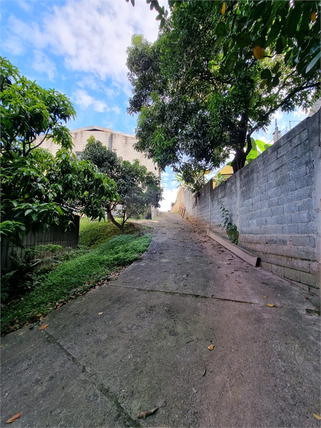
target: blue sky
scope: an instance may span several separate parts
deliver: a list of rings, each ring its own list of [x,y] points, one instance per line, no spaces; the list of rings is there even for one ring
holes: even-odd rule
[[[126,111],[131,88],[127,78],[126,57],[126,49],[131,43],[132,34],[143,34],[150,42],[157,38],[158,24],[155,20],[156,12],[150,10],[145,0],[136,0],[135,7],[123,0],[0,0],[0,11],[1,41],[0,54],[8,59],[19,69],[22,74],[46,88],[53,88],[65,94],[71,99],[77,114],[76,119],[67,123],[70,129],[94,125],[110,128],[116,131],[134,134],[136,125],[137,117],[129,116]],[[175,200],[177,184],[173,179],[173,173],[168,169],[162,175],[165,199],[162,204],[162,209],[166,211]],[[293,121],[291,128],[307,116],[302,112],[298,111],[288,115],[277,112],[279,130],[289,129],[289,121]],[[270,142],[274,128],[274,120],[267,133],[259,132],[255,137]]]

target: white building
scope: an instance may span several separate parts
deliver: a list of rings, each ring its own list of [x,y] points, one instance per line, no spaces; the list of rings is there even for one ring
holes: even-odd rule
[[[157,177],[161,178],[161,170],[151,159],[147,158],[145,154],[135,150],[134,145],[136,142],[135,136],[128,134],[97,126],[90,126],[88,127],[80,128],[70,131],[74,145],[72,150],[76,155],[80,155],[84,150],[88,139],[92,136],[99,141],[110,150],[114,152],[124,160],[132,162],[137,159],[139,160],[140,164],[146,167],[148,171],[154,173]],[[47,149],[54,154],[60,149],[60,146],[56,144],[50,139],[45,141],[44,141],[41,147]],[[157,215],[158,210],[154,206],[150,206],[147,215],[153,218]],[[36,141],[40,141],[41,137],[38,137]]]
[[[136,159],[138,159],[141,165],[145,166],[149,172],[153,172],[156,176],[160,177],[160,170],[156,164],[144,154],[135,150],[134,145],[136,142],[135,136],[128,134],[97,126],[90,126],[88,127],[80,128],[70,131],[74,144],[73,151],[75,154],[79,154],[83,152],[89,138],[92,136],[99,141],[110,150],[114,152],[124,160],[132,162]],[[47,149],[54,154],[61,148],[51,140],[49,139],[40,146]]]

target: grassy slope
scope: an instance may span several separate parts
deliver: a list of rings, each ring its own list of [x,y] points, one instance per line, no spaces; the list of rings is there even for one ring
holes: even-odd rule
[[[84,245],[90,247],[94,247],[102,243],[106,242],[113,237],[121,234],[120,230],[113,224],[106,221],[102,221],[100,222],[96,221],[92,222],[87,218],[82,218],[80,222],[79,245]],[[126,223],[125,226],[125,233],[127,234],[136,233],[136,227],[132,224]]]
[[[83,293],[94,286],[97,281],[110,275],[112,271],[120,267],[128,265],[139,258],[142,253],[147,249],[151,239],[151,235],[147,234],[139,237],[132,235],[122,235],[114,237],[107,242],[93,247],[90,252],[62,263],[53,271],[49,273],[45,280],[32,291],[20,299],[12,302],[2,307],[2,320],[1,329],[2,333],[8,332],[18,328],[27,322],[34,322],[52,310],[57,304],[62,303],[79,294]],[[105,236],[114,236],[108,229],[113,225],[100,223],[98,227],[94,226],[92,229],[96,233],[90,233],[91,238],[95,234],[99,234],[99,228],[105,229]],[[84,225],[81,234],[87,229]],[[87,236],[88,240],[93,243]]]

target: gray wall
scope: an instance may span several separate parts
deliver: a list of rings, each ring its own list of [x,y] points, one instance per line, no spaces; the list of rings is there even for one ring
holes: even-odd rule
[[[261,267],[302,284],[315,291],[320,287],[321,219],[320,215],[321,181],[320,113],[320,109],[316,114],[307,118],[285,135],[254,161],[232,176],[229,180],[213,190],[211,181],[203,188],[195,202],[195,198],[186,190],[179,192],[178,205],[185,206],[187,215],[195,217],[209,224],[213,230],[219,231],[216,225],[222,223],[220,200],[230,213],[233,221],[237,226],[240,233],[239,245],[253,252],[261,258]]]

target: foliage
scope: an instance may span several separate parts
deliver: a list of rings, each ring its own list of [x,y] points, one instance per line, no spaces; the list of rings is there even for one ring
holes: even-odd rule
[[[229,240],[233,243],[237,245],[238,243],[239,236],[239,232],[236,225],[231,222],[231,217],[229,212],[224,206],[221,201],[220,203],[220,207],[221,213],[223,220],[223,226],[226,231]]]
[[[197,192],[206,184],[206,180],[205,176],[204,171],[193,171],[189,168],[188,170],[175,174],[175,179],[179,182],[182,187],[187,189],[191,191],[193,193]]]
[[[126,266],[139,258],[141,254],[147,249],[151,239],[151,235],[146,235],[139,237],[131,235],[124,235],[118,236],[82,255],[60,264],[57,268],[44,278],[36,287],[23,297],[2,306],[2,319],[1,328],[3,333],[16,329],[27,322],[34,322],[38,320],[56,307],[60,306],[71,298],[84,293],[94,286],[100,278],[107,279],[121,267]]]
[[[281,2],[274,0],[268,2],[264,0],[253,1],[236,1],[232,2],[218,1],[216,7],[220,10],[222,19],[218,22],[217,29],[218,36],[225,37],[225,51],[229,53],[230,63],[235,72],[239,72],[237,60],[242,53],[242,48],[253,49],[253,55],[255,59],[260,59],[269,54],[284,54],[286,64],[296,69],[297,73],[311,76],[319,72],[320,54],[320,1],[297,1],[293,2],[289,0]],[[165,8],[160,6],[158,1],[146,0],[150,7],[158,12],[157,20],[161,22],[161,27],[165,26],[168,12]],[[276,86],[278,69],[267,76],[266,83]],[[187,0],[168,1],[169,8],[179,7]],[[135,0],[131,0],[132,5],[135,6]],[[237,11],[232,15],[231,10]]]
[[[53,270],[61,263],[72,259],[88,252],[90,247],[95,247],[112,239],[120,233],[119,229],[112,224],[104,221],[92,221],[87,217],[81,219],[80,224],[78,248],[74,249],[68,247],[64,249],[62,246],[50,244],[33,247],[27,249],[19,256],[15,250],[10,256],[10,268],[6,270],[2,267],[1,278],[1,301],[5,303],[16,298],[22,297],[25,294],[36,288],[48,273]],[[137,233],[137,229],[135,225],[131,224],[126,224],[125,231],[128,235]]]
[[[132,164],[128,161],[124,161],[114,153],[107,149],[100,141],[96,141],[94,137],[90,137],[84,150],[83,155],[83,159],[90,160],[98,167],[100,171],[111,179],[116,183],[117,192],[119,196],[119,200],[110,198],[105,204],[109,220],[124,233],[124,226],[129,217],[136,218],[146,213],[149,203],[158,207],[162,191],[160,187],[160,180],[152,173],[147,171],[146,167],[141,165],[137,159]],[[115,219],[116,215],[120,222]]]
[[[1,202],[2,222],[11,225],[11,229],[1,227],[1,234],[18,246],[21,242],[21,236],[23,232],[35,231],[52,224],[58,224],[63,227],[67,227],[72,221],[74,212],[84,213],[93,218],[104,218],[105,214],[102,205],[105,201],[116,197],[115,184],[103,174],[98,172],[97,168],[88,161],[77,161],[74,155],[62,150],[54,157],[48,152],[39,148],[29,153],[25,158],[15,154],[12,160],[4,153],[2,157],[1,180]],[[13,227],[17,224],[19,228]]]
[[[88,218],[82,218],[80,222],[80,229],[79,244],[84,245],[88,247],[95,247],[99,245],[120,234],[120,229],[112,223],[104,221],[99,222],[97,221],[92,221]],[[126,223],[123,231],[127,234],[132,234],[137,231],[135,225],[130,223]]]
[[[26,249],[20,256],[14,250],[10,256],[10,269],[2,269],[1,276],[1,302],[6,303],[17,298],[20,298],[38,286],[43,280],[46,274],[56,268],[59,263],[81,255],[88,251],[88,249],[80,246],[78,249],[64,248],[59,245],[42,245]]]
[[[66,228],[72,221],[74,212],[84,213],[94,218],[103,218],[105,214],[101,204],[105,201],[116,198],[115,183],[99,172],[95,166],[85,161],[78,162],[68,150],[72,145],[70,133],[63,123],[74,116],[74,110],[67,97],[53,90],[46,90],[25,78],[20,76],[17,69],[8,61],[1,58],[2,73],[1,78],[0,106],[1,122],[1,235],[16,245],[21,245],[22,234],[43,228],[55,223]],[[49,137],[62,146],[55,157],[38,146]],[[44,138],[35,144],[35,138],[42,133]]]
[[[214,176],[212,180],[215,184],[215,188],[216,187],[225,182],[226,180],[224,176],[220,173],[218,173],[215,177]],[[214,189],[214,186],[213,187]]]
[[[25,157],[33,150],[40,146],[45,139],[51,138],[55,143],[60,144],[62,148],[71,149],[72,145],[72,140],[68,128],[63,124],[76,116],[75,110],[66,95],[60,93],[52,88],[48,90],[41,87],[34,82],[19,74],[18,69],[11,64],[7,59],[0,57],[1,72],[0,89],[1,102],[0,107],[0,115],[2,128],[1,133],[1,153],[5,153],[12,159],[17,156]],[[43,135],[42,140],[36,144],[33,143],[38,135]]]
[[[265,143],[264,141],[260,140],[254,140],[252,137],[251,139],[251,149],[246,158],[246,164],[248,164],[258,157],[261,154],[273,144]]]
[[[274,35],[276,22],[283,27],[282,18],[284,9],[290,14],[314,6],[306,6],[290,8],[287,2],[263,2],[271,18],[252,17],[252,5],[257,14],[263,7],[261,2],[226,2],[223,12],[222,2],[209,2],[191,1],[187,2],[175,2],[171,17],[167,19],[159,39],[152,45],[141,37],[134,37],[128,51],[127,65],[129,69],[129,79],[135,89],[129,103],[129,113],[140,113],[136,135],[138,140],[137,148],[153,158],[163,169],[170,164],[176,172],[181,172],[191,164],[191,169],[205,170],[217,168],[227,157],[231,151],[236,154],[232,164],[234,172],[243,167],[251,148],[251,136],[255,131],[268,125],[274,112],[278,110],[291,111],[297,106],[307,108],[320,93],[320,74],[317,70],[306,72],[299,70],[290,59],[295,37],[303,37],[310,47],[319,41],[319,33],[316,24],[311,21],[306,36],[300,36],[303,23],[298,16],[298,29],[293,40],[282,33],[280,38]],[[259,45],[258,34],[261,34],[264,57],[256,59],[252,49]],[[307,11],[302,19],[307,19]],[[238,39],[240,33],[244,39]]]

